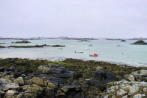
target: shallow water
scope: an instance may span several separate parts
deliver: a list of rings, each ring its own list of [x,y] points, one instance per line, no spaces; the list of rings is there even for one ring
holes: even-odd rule
[[[61,48],[53,47],[35,48],[0,48],[0,58],[12,58],[16,57],[23,58],[27,58],[34,59],[39,58],[43,59],[56,60],[60,59],[61,60],[64,58],[74,58],[88,60],[92,60],[105,61],[117,63],[127,64],[135,66],[147,66],[147,45],[132,45],[130,44],[136,41],[134,40],[129,40],[125,42],[122,42],[118,40],[102,40],[104,39],[99,40],[95,40],[88,42],[80,42],[75,40],[71,40],[53,39],[44,39],[42,40],[29,40],[33,43],[25,44],[14,44],[10,43],[17,40],[0,40],[0,43],[7,43],[5,44],[0,44],[3,45],[7,46],[12,45],[39,45],[44,44],[53,45],[57,44],[62,45],[66,45],[66,47]],[[93,54],[93,53],[97,53],[100,55],[97,57],[90,57],[89,54]],[[77,51],[85,52],[83,53],[75,53],[75,49]]]

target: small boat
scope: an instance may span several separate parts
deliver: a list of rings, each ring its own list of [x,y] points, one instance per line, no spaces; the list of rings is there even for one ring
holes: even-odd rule
[[[75,51],[75,53],[83,53],[85,52],[79,51]]]
[[[88,56],[94,57],[98,57],[98,55],[99,54],[95,53]]]

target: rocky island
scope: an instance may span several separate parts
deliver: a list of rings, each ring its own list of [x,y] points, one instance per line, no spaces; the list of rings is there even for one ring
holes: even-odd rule
[[[89,61],[85,61],[74,59],[67,59],[64,61],[56,61],[56,62],[45,60],[35,60],[23,59],[13,58],[10,58],[6,59],[0,59],[0,98],[123,98],[143,98],[147,97],[147,68],[145,67],[133,67],[125,65],[109,64],[111,63],[103,62]]]
[[[0,46],[0,48],[5,48],[5,46]]]
[[[50,47],[65,47],[65,45],[50,45],[45,44],[41,45],[24,45],[26,46],[19,45],[21,46],[16,45],[4,46],[0,46],[0,48],[37,48]]]
[[[22,40],[22,41],[11,42],[14,43],[18,44],[23,43],[21,44],[27,43],[31,43],[31,42],[26,40]]]
[[[142,40],[139,40],[131,44],[138,45],[147,45],[147,43],[146,42]]]

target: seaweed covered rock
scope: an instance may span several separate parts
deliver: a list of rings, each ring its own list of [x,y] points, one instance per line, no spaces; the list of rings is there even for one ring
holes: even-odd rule
[[[48,65],[43,65],[38,67],[38,72],[42,73],[46,74],[44,73],[49,73],[50,71],[50,66]]]
[[[28,83],[35,84],[41,86],[47,86],[47,82],[42,79],[38,77],[34,77],[28,81],[30,82]]]
[[[93,78],[97,80],[99,82],[97,83],[103,84],[104,83],[105,84],[114,80],[115,80],[116,77],[115,77],[114,73],[110,72],[106,72],[103,70],[99,70],[95,72],[94,73]]]
[[[49,74],[51,74],[56,77],[61,78],[72,78],[74,74],[72,71],[67,71],[65,68],[65,67],[54,64],[49,64],[51,65],[39,66],[38,69],[38,73],[46,74],[44,73]]]
[[[100,62],[73,60],[68,61],[70,60],[59,62],[54,62],[43,60],[37,60],[17,59],[1,59],[0,62],[0,97],[3,98],[8,97],[13,98],[68,98],[104,98],[105,95],[106,97],[107,98],[118,97],[123,98],[131,96],[132,97],[138,93],[139,94],[146,94],[147,90],[147,83],[143,82],[146,78],[146,69],[137,68],[125,66],[118,66],[114,64],[111,67],[109,63]],[[116,76],[120,76],[119,77],[128,73],[134,77],[129,79],[133,81],[120,80],[114,82],[110,82],[115,80]]]

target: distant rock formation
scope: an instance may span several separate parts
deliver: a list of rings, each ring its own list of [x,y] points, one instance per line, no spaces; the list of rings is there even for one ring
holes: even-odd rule
[[[133,43],[131,44],[138,45],[147,45],[147,43],[142,40],[139,40]]]
[[[22,40],[22,41],[11,42],[14,43],[31,43],[31,42],[26,40]]]
[[[121,40],[121,42],[126,42],[126,40]]]

